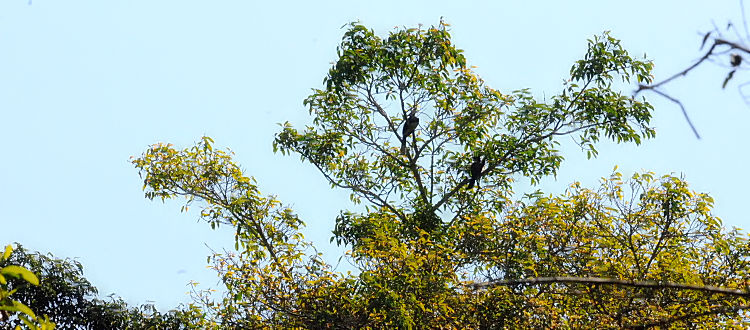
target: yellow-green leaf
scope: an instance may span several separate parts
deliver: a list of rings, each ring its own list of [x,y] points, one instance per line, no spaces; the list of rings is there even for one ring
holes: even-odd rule
[[[9,275],[22,278],[28,282],[34,285],[39,285],[39,280],[37,276],[32,272],[22,267],[14,265],[10,265],[0,269],[0,274],[5,275]]]
[[[11,254],[13,249],[11,245],[10,244],[6,246],[5,249],[2,260],[5,260],[9,258]]]
[[[32,310],[28,307],[22,303],[17,301],[12,301],[12,305],[4,305],[0,306],[0,310],[3,310],[11,312],[20,312],[28,315],[34,318],[36,317]]]

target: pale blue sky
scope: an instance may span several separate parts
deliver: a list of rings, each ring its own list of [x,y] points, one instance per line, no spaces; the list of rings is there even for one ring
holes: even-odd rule
[[[384,35],[396,26],[437,23],[441,16],[451,25],[454,42],[489,85],[504,92],[529,87],[539,96],[556,94],[572,63],[585,52],[586,39],[608,29],[635,55],[648,54],[654,61],[657,80],[678,71],[699,57],[700,31],[711,29],[711,18],[723,27],[728,19],[741,24],[739,1],[450,1],[303,1],[298,2],[210,1],[87,1],[7,0],[0,3],[0,142],[0,245],[17,241],[31,249],[79,259],[87,277],[106,295],[114,292],[134,305],[153,300],[161,310],[190,300],[185,294],[190,279],[215,288],[215,274],[206,268],[207,244],[216,249],[232,245],[231,233],[211,231],[205,223],[197,223],[196,213],[179,214],[180,203],[151,202],[143,198],[142,183],[128,159],[154,142],[170,142],[185,148],[205,134],[214,138],[218,147],[230,147],[247,173],[255,177],[264,193],[276,195],[295,209],[308,225],[305,233],[333,261],[341,250],[328,244],[336,213],[350,206],[346,192],[332,189],[310,165],[272,153],[271,142],[280,122],[289,121],[299,126],[309,122],[301,100],[314,88],[321,86],[347,22],[358,20]],[[741,71],[724,91],[719,87],[727,71],[708,65],[666,88],[685,103],[703,139],[696,141],[676,106],[651,94],[658,136],[639,147],[603,143],[598,160],[588,160],[574,147],[563,151],[567,159],[557,179],[546,180],[541,188],[558,193],[576,179],[591,187],[617,164],[627,176],[641,169],[685,175],[694,190],[712,193],[717,202],[715,212],[729,225],[748,227],[745,196],[748,185],[746,136],[750,108],[743,103],[736,87],[750,78]]]

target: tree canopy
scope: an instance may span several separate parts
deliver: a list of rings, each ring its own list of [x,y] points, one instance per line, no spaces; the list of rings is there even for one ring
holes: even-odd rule
[[[28,284],[38,287],[40,285],[38,277],[30,270],[18,264],[11,264],[10,259],[14,249],[11,245],[7,245],[4,249],[3,253],[0,257],[0,325],[4,325],[8,328],[20,329],[22,324],[30,329],[46,330],[55,328],[55,323],[51,322],[47,315],[41,316],[37,316],[32,308],[17,299],[19,295],[15,293]]]
[[[632,57],[609,32],[590,39],[585,57],[574,63],[560,91],[547,99],[536,99],[528,88],[503,93],[488,86],[472,70],[461,50],[452,45],[448,25],[396,29],[383,38],[359,23],[349,24],[338,50],[338,57],[319,88],[303,101],[312,117],[312,125],[299,129],[286,122],[274,140],[274,151],[295,155],[316,167],[332,186],[351,191],[351,201],[364,205],[364,211],[342,210],[334,223],[332,240],[351,249],[345,256],[357,269],[343,274],[327,263],[301,233],[304,223],[289,207],[259,191],[253,178],[244,173],[228,151],[214,149],[212,138],[204,137],[193,147],[182,149],[163,143],[153,145],[132,162],[143,176],[147,199],[187,197],[187,206],[196,201],[202,204],[201,216],[213,227],[227,225],[236,228],[236,252],[218,253],[208,258],[228,289],[221,302],[197,292],[196,303],[205,313],[199,323],[203,327],[408,328],[604,327],[615,328],[748,326],[747,305],[748,240],[739,230],[727,231],[710,211],[714,201],[708,195],[691,191],[682,178],[640,172],[627,179],[616,171],[592,190],[575,183],[561,197],[535,193],[516,197],[513,184],[524,177],[534,184],[546,176],[555,175],[564,159],[558,148],[560,139],[572,137],[589,157],[596,157],[599,139],[638,144],[656,134],[649,124],[653,109],[647,101],[622,92],[618,88],[652,83],[650,61]]]
[[[8,317],[0,318],[0,325],[3,329],[24,324],[30,328],[43,330],[56,328],[67,329],[192,329],[202,316],[199,311],[186,306],[164,313],[157,311],[153,305],[129,306],[119,297],[112,295],[105,299],[98,297],[98,290],[83,275],[83,266],[77,261],[70,259],[59,259],[50,254],[43,254],[27,250],[18,243],[16,248],[7,247],[4,257],[0,262],[1,269],[15,269],[18,274],[9,272],[11,275],[0,289],[0,293],[11,292],[14,302],[9,305],[7,297],[3,303],[16,309],[0,306],[0,310],[17,311],[24,313],[15,318]],[[1,270],[0,274],[9,275]]]

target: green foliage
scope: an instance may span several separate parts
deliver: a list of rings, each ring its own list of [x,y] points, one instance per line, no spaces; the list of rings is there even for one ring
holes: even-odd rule
[[[17,300],[19,296],[27,292],[26,284],[30,284],[34,286],[40,286],[39,278],[31,271],[23,267],[13,264],[8,264],[11,260],[13,249],[12,245],[7,245],[0,260],[0,293],[0,325],[4,325],[18,329],[23,325],[30,329],[46,330],[55,328],[55,324],[50,321],[46,314],[42,317],[38,316],[25,304]],[[14,299],[10,299],[12,294]]]
[[[746,236],[735,229],[728,232],[722,230],[720,220],[709,213],[714,201],[707,195],[690,191],[681,179],[669,175],[656,180],[651,173],[637,174],[625,182],[616,171],[610,178],[602,180],[602,186],[597,190],[584,189],[577,182],[562,196],[537,198],[527,204],[519,203],[508,212],[504,222],[487,231],[486,246],[481,271],[485,278],[510,279],[556,276],[597,277],[630,280],[647,280],[659,283],[678,283],[746,290],[749,245]],[[706,324],[712,329],[719,324],[747,326],[746,320],[737,317],[737,310],[725,310],[727,306],[747,308],[746,296],[739,296],[700,291],[593,285],[556,284],[542,287],[519,286],[513,287],[515,296],[526,296],[529,307],[537,317],[545,316],[550,326],[587,327],[593,324],[615,328],[641,326],[645,324],[691,327]]]
[[[575,134],[591,156],[596,154],[594,144],[602,134],[619,142],[640,142],[643,137],[653,137],[654,131],[649,126],[651,105],[612,90],[612,81],[618,77],[625,81],[650,79],[651,63],[631,59],[617,40],[607,35],[591,40],[586,57],[575,64],[562,93],[551,98],[550,103],[542,103],[534,99],[527,89],[505,94],[486,86],[468,67],[461,51],[452,45],[446,25],[441,23],[438,27],[398,30],[383,40],[361,25],[351,24],[339,48],[339,58],[325,79],[326,88],[317,90],[304,101],[313,116],[314,125],[300,132],[287,123],[275,139],[274,148],[284,153],[294,152],[317,167],[334,186],[350,189],[354,201],[365,200],[379,208],[386,208],[404,223],[410,210],[421,207],[426,214],[439,211],[456,213],[459,218],[463,210],[474,208],[475,201],[481,200],[496,204],[495,209],[500,208],[507,198],[513,178],[521,174],[535,182],[544,176],[556,173],[562,160],[556,149],[558,137]],[[476,199],[461,189],[469,182],[465,174],[473,156],[481,156],[488,164],[482,179],[490,189],[482,190]],[[416,111],[422,122],[405,155],[400,154],[397,147],[402,138],[398,128],[411,111]]]
[[[106,300],[98,298],[98,291],[83,275],[83,266],[75,260],[67,259],[57,259],[50,255],[29,252],[18,244],[16,249],[11,252],[7,249],[0,266],[11,263],[0,271],[3,275],[13,272],[17,274],[7,281],[17,305],[22,307],[26,314],[33,318],[34,314],[29,312],[33,310],[44,314],[48,324],[52,324],[49,320],[53,321],[57,327],[65,329],[75,328],[92,329],[198,329],[203,317],[196,309],[189,307],[160,314],[151,304],[137,307],[129,307],[121,298],[113,296]],[[25,285],[26,279],[32,279],[27,282],[35,285],[30,287]],[[39,329],[52,329],[43,327]],[[4,325],[2,320],[0,325]]]
[[[596,156],[596,144],[602,136],[617,142],[640,143],[656,134],[649,124],[652,108],[645,100],[626,96],[615,88],[617,84],[650,82],[652,63],[630,57],[617,40],[606,33],[590,40],[585,58],[573,65],[561,93],[541,102],[525,89],[504,94],[489,87],[473,73],[461,51],[452,45],[446,23],[435,27],[399,29],[382,38],[360,24],[350,23],[322,89],[315,89],[305,101],[314,123],[300,131],[286,122],[274,142],[274,149],[284,154],[295,153],[318,168],[332,186],[351,190],[351,200],[365,205],[365,213],[342,210],[335,223],[333,240],[352,248],[344,257],[358,270],[354,273],[335,272],[302,236],[302,221],[272,196],[264,197],[231,159],[231,153],[214,149],[210,138],[204,137],[196,146],[179,151],[168,144],[155,144],[133,162],[143,178],[147,198],[187,197],[186,207],[197,201],[202,204],[201,216],[213,227],[222,224],[236,227],[236,250],[208,257],[227,287],[227,295],[218,303],[199,290],[194,297],[205,313],[203,320],[218,328],[548,328],[733,327],[747,326],[745,280],[748,270],[748,240],[738,231],[724,231],[719,220],[710,214],[711,197],[690,191],[683,180],[668,175],[658,179],[648,172],[624,181],[616,171],[597,191],[574,185],[562,196],[531,195],[515,201],[510,185],[520,177],[535,182],[558,171],[563,158],[556,149],[561,137],[572,136],[589,156]],[[475,189],[468,189],[470,164],[477,158],[485,162]],[[420,119],[414,134],[402,135],[400,128],[412,113]]]

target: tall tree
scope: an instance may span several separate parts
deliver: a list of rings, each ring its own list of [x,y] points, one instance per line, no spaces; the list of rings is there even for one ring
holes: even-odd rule
[[[205,136],[195,147],[179,150],[168,144],[155,144],[133,162],[143,177],[148,199],[181,197],[205,203],[201,216],[214,227],[222,224],[236,227],[236,253],[217,254],[211,257],[229,292],[221,303],[197,296],[209,310],[208,318],[225,327],[300,327],[381,328],[623,327],[722,325],[746,325],[745,310],[748,241],[737,231],[724,232],[718,219],[710,215],[711,197],[690,191],[681,179],[644,173],[625,181],[617,171],[596,191],[574,185],[561,197],[533,194],[517,199],[510,188],[515,180],[526,177],[533,183],[556,173],[563,159],[556,148],[560,137],[573,137],[589,157],[597,155],[595,146],[601,137],[638,144],[656,134],[649,124],[652,108],[645,100],[623,94],[615,88],[617,80],[650,84],[652,63],[630,57],[618,40],[606,33],[589,40],[587,54],[573,65],[560,93],[540,102],[526,89],[505,93],[489,88],[469,67],[461,51],[452,44],[446,23],[435,26],[399,29],[382,38],[358,23],[349,25],[324,84],[305,100],[314,124],[300,131],[287,122],[274,141],[274,149],[284,154],[295,153],[316,167],[333,186],[351,191],[351,200],[367,205],[364,213],[343,210],[336,220],[333,239],[352,248],[346,256],[359,270],[345,275],[334,271],[301,235],[302,220],[273,197],[265,197],[231,159],[231,153],[213,149],[213,141]],[[411,128],[406,126],[413,115],[421,120]]]

